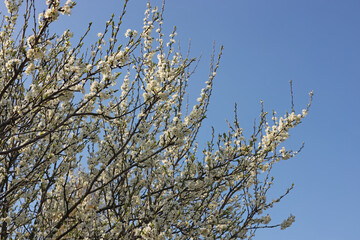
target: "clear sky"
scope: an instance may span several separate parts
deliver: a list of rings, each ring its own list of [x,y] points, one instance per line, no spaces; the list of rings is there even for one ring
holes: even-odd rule
[[[360,233],[359,221],[360,211],[359,201],[360,195],[359,179],[360,159],[359,155],[360,115],[360,83],[360,1],[356,0],[225,0],[167,0],[164,20],[168,34],[175,24],[178,30],[178,38],[185,50],[191,38],[192,57],[202,54],[202,60],[196,74],[193,76],[190,97],[196,99],[203,82],[207,80],[208,66],[214,40],[218,49],[221,43],[225,47],[220,68],[216,80],[208,116],[199,137],[206,138],[210,133],[210,126],[214,126],[217,131],[227,130],[225,119],[232,120],[234,103],[237,102],[240,121],[245,129],[251,128],[254,120],[259,116],[260,100],[264,100],[265,109],[269,111],[275,109],[280,115],[291,108],[289,85],[289,80],[293,80],[295,109],[299,111],[306,106],[311,89],[315,93],[313,103],[308,116],[298,128],[293,131],[289,142],[289,146],[299,147],[304,140],[306,146],[297,157],[278,164],[274,172],[275,182],[273,194],[283,192],[293,181],[296,187],[283,201],[272,210],[274,221],[284,219],[291,213],[296,216],[296,221],[292,227],[284,231],[271,229],[259,230],[256,240],[274,239],[281,240],[320,240],[354,240],[359,239]],[[74,15],[61,22],[61,26],[75,30],[75,34],[85,31],[88,22],[94,21],[94,28],[89,37],[94,39],[112,12],[120,11],[123,0],[81,0],[73,11]],[[141,25],[146,2],[141,0],[130,0],[123,31],[129,28],[141,30]],[[152,0],[153,5],[161,5],[161,0]]]

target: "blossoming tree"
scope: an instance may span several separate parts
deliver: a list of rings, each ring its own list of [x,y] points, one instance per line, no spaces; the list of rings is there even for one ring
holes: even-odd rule
[[[273,201],[266,198],[273,181],[270,172],[275,162],[292,157],[297,153],[280,146],[289,137],[289,130],[299,124],[306,114],[309,106],[298,115],[293,111],[278,119],[274,113],[271,121],[267,121],[267,113],[263,111],[251,137],[246,140],[236,118],[227,132],[209,140],[206,148],[199,152],[196,139],[201,123],[205,117],[221,53],[212,59],[209,76],[195,106],[188,108],[185,98],[194,59],[182,55],[175,47],[175,30],[166,38],[163,32],[162,8],[147,6],[142,31],[127,30],[124,37],[120,27],[128,0],[124,0],[124,7],[118,17],[112,16],[94,43],[84,50],[83,41],[90,29],[90,25],[78,42],[72,39],[72,33],[68,30],[60,34],[52,31],[53,23],[62,15],[71,14],[75,1],[46,0],[46,9],[38,11],[35,0],[4,0],[8,13],[2,13],[0,42],[0,239],[237,239],[251,239],[258,228],[287,227],[295,220],[292,215],[282,223],[270,224],[271,218],[266,211],[287,194],[291,188]]]

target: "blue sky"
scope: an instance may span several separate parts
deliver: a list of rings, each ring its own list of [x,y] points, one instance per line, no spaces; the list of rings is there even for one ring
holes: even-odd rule
[[[167,0],[165,12],[165,28],[168,34],[175,24],[178,30],[178,38],[185,50],[191,38],[192,57],[202,55],[202,60],[196,73],[193,77],[190,97],[196,99],[203,82],[207,80],[209,60],[214,40],[218,49],[221,43],[225,48],[217,77],[208,115],[200,135],[204,139],[210,136],[210,127],[214,126],[218,132],[227,130],[225,119],[232,120],[234,104],[237,101],[240,122],[245,129],[250,129],[255,118],[259,116],[260,100],[264,100],[265,109],[269,111],[275,109],[280,115],[291,108],[289,85],[289,80],[293,80],[295,109],[299,111],[306,106],[311,89],[315,93],[313,103],[308,116],[298,128],[292,131],[288,146],[299,147],[304,140],[306,146],[297,157],[284,162],[280,162],[274,171],[275,183],[273,194],[283,192],[293,181],[296,187],[284,200],[271,211],[274,221],[284,219],[291,213],[296,216],[296,221],[292,227],[284,231],[275,229],[258,231],[256,240],[274,239],[281,240],[325,239],[329,240],[350,239],[357,239],[360,234],[359,222],[360,208],[358,204],[360,195],[359,178],[360,158],[358,153],[360,129],[359,119],[360,89],[360,13],[360,1],[354,0],[339,1],[327,0],[222,0]],[[76,34],[85,31],[88,22],[94,21],[94,28],[89,37],[94,39],[112,12],[121,10],[123,0],[83,0],[78,3],[71,17],[65,17],[58,26],[73,29]],[[124,20],[123,32],[128,28],[140,30],[146,1],[130,0],[127,15]],[[161,0],[152,0],[153,5],[161,5]]]

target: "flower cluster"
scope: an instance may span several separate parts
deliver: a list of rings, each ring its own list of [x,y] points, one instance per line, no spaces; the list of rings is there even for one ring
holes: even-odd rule
[[[283,230],[291,226],[292,224],[295,220],[295,216],[291,215],[290,214],[289,218],[288,218],[282,222],[280,226],[281,226],[281,230]]]

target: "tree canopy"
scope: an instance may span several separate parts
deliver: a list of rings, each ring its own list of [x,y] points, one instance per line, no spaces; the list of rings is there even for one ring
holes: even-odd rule
[[[196,59],[181,52],[176,40],[176,29],[168,36],[163,30],[163,17],[164,5],[159,8],[147,4],[142,29],[124,31],[121,26],[128,0],[123,1],[124,7],[105,23],[104,31],[98,34],[92,45],[86,46],[83,41],[91,30],[91,24],[83,29],[85,33],[76,42],[70,29],[60,33],[51,27],[63,15],[69,15],[76,4],[72,1],[47,0],[45,9],[38,9],[35,0],[4,0],[8,13],[2,13],[0,42],[0,239],[251,239],[258,228],[289,227],[294,220],[293,214],[281,223],[270,224],[271,218],[267,211],[288,194],[292,187],[273,200],[266,199],[273,182],[271,171],[275,163],[293,157],[298,151],[286,150],[282,143],[289,137],[289,130],[297,126],[306,115],[311,103],[299,114],[293,110],[281,117],[262,111],[250,137],[246,139],[236,115],[227,132],[217,135],[214,130],[204,149],[199,150],[197,138],[200,127],[205,118],[222,52],[222,48],[212,56],[209,76],[193,107],[186,99],[190,78],[196,65]]]

